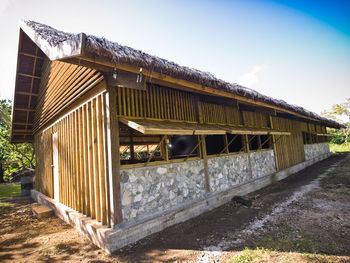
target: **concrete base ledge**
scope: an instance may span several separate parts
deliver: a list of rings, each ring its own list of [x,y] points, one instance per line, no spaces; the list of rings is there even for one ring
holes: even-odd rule
[[[127,245],[135,242],[149,235],[160,231],[172,225],[182,222],[218,207],[228,202],[236,195],[244,195],[265,187],[274,182],[279,181],[313,164],[329,157],[332,153],[328,153],[319,156],[311,160],[306,161],[269,175],[264,176],[242,184],[238,185],[231,189],[218,193],[211,193],[204,199],[195,201],[191,204],[165,212],[160,215],[128,225],[122,225],[118,226],[113,229],[105,227],[96,221],[78,212],[73,210],[62,204],[46,196],[35,190],[30,191],[32,198],[38,202],[52,208],[57,216],[74,227],[91,240],[94,244],[103,249],[109,254]]]

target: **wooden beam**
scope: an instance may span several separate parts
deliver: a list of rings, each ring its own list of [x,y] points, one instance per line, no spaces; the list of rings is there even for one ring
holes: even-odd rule
[[[19,55],[23,55],[26,56],[40,59],[44,59],[44,57],[39,56],[32,54],[24,52],[18,52]]]
[[[33,78],[41,80],[40,79],[40,77],[28,74],[21,73],[17,73],[17,75],[25,77]]]
[[[33,96],[37,97],[39,95],[37,93],[27,92],[20,91],[16,91],[16,94],[22,95]]]
[[[14,111],[18,111],[16,110],[21,111],[34,112],[35,110],[34,109],[24,108],[15,107],[14,110]]]

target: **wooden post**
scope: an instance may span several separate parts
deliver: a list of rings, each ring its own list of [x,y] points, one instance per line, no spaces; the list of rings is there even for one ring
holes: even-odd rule
[[[272,141],[274,154],[275,160],[276,169],[278,172],[279,168],[279,166],[277,152],[276,146],[277,147],[276,143],[276,139],[275,135],[271,135],[272,137]],[[274,129],[274,125],[273,120],[271,115],[269,116],[270,120],[271,128]]]
[[[129,139],[130,137],[130,156],[132,161],[136,160],[135,159],[134,143],[133,140],[133,131],[131,131],[130,135]]]
[[[106,127],[107,131],[107,137],[108,147],[107,151],[110,158],[108,158],[108,168],[109,188],[110,210],[110,224],[112,228],[119,223],[122,222],[121,194],[120,191],[120,172],[119,135],[119,126],[117,114],[117,93],[115,87],[108,87],[108,91],[106,95],[106,114],[107,123]]]
[[[164,152],[165,156],[164,155],[165,159],[164,160],[168,162],[169,161],[169,157],[168,144],[168,139],[167,135],[165,135],[165,139],[163,143],[164,147],[162,148],[164,148]]]
[[[204,164],[204,169],[206,182],[206,186],[207,192],[210,192],[210,181],[208,165],[207,155],[206,148],[205,139],[205,135],[201,135],[201,142],[202,156]]]
[[[207,192],[210,192],[210,181],[208,163],[207,156],[205,139],[205,135],[201,135],[201,143],[200,148],[201,158],[203,159],[205,176],[206,182],[206,188]],[[198,97],[196,97],[197,119],[198,117],[199,123],[203,123],[203,116],[201,107],[200,102]]]
[[[246,135],[244,136],[245,140],[245,142],[248,158],[249,168],[250,174],[250,178],[252,178],[253,177],[252,168],[250,154],[249,140],[248,135]]]

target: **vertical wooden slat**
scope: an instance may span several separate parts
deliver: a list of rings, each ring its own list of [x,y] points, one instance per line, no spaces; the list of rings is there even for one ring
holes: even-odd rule
[[[99,115],[97,107],[97,100],[95,97],[92,102],[92,111],[93,117],[92,121],[93,131],[93,152],[94,174],[94,186],[96,205],[96,220],[100,222],[101,220],[101,206],[100,199],[101,201],[100,186],[100,181],[98,153],[98,126],[97,119]],[[128,112],[130,113],[130,103],[128,108],[129,108]]]
[[[73,198],[72,194],[73,190],[72,175],[72,140],[71,131],[72,133],[71,124],[71,115],[68,115],[67,127],[68,141],[68,156],[67,160],[68,166],[68,176],[69,186],[68,190],[69,206],[73,208]]]
[[[107,194],[105,190],[105,175],[104,154],[104,147],[103,138],[104,134],[103,127],[103,118],[104,118],[103,114],[102,99],[100,94],[97,98],[97,106],[98,120],[97,118],[98,124],[98,157],[98,163],[100,190],[101,215],[101,220],[102,224],[106,225],[107,224],[106,203],[106,194]]]
[[[123,100],[123,107],[124,109],[123,114],[124,116],[128,116],[128,112],[126,108],[126,88],[122,88]]]
[[[118,115],[125,115],[123,111],[122,98],[122,88],[120,87],[117,88],[118,92],[118,108],[119,110]]]
[[[73,198],[73,209],[78,210],[78,206],[77,189],[77,183],[76,164],[76,145],[75,126],[75,113],[74,111],[71,115],[70,131],[71,131],[70,135],[71,135],[72,146],[71,159],[72,179],[72,184],[73,190],[72,188]]]
[[[77,147],[78,155],[77,153],[78,163],[77,171],[78,179],[78,186],[79,194],[78,192],[79,201],[78,199],[79,205],[79,211],[83,213],[84,203],[84,181],[83,162],[84,162],[83,157],[82,135],[82,122],[81,124],[82,118],[82,108],[80,107],[77,111],[76,109],[77,115],[76,123],[77,133],[76,131],[77,139]]]
[[[63,140],[62,143],[64,142],[65,146],[62,150],[63,151],[62,154],[63,158],[62,159],[62,176],[63,184],[62,188],[63,194],[63,202],[66,206],[67,204],[67,177],[66,179],[67,173],[67,144],[66,125],[66,119],[65,119],[63,120],[62,121],[62,134],[64,141]]]
[[[169,89],[167,89],[169,88],[165,89],[166,105],[166,113],[167,113],[166,117],[169,121],[171,118],[170,106],[169,97]]]
[[[150,93],[150,88],[151,87],[147,86],[146,97],[147,95],[147,117],[151,118],[149,117],[151,117],[151,112],[150,107],[151,109]]]
[[[108,135],[109,129],[109,115],[108,113],[109,109],[109,105],[107,101],[108,97],[107,93],[103,93],[102,97],[103,123],[103,147],[104,161],[103,165],[105,169],[104,176],[105,183],[104,186],[105,190],[104,190],[106,197],[106,219],[107,227],[111,227],[111,208],[110,191],[109,193],[110,186],[110,182],[109,178],[110,170],[109,164],[110,154],[109,150],[110,140],[110,136]],[[140,109],[141,111],[141,106]],[[115,111],[114,114],[116,113]]]
[[[155,113],[154,97],[153,86],[149,86],[149,91],[150,107],[150,118],[155,118],[154,111]]]
[[[83,164],[84,178],[84,203],[85,215],[90,216],[90,210],[91,212],[90,205],[90,189],[89,178],[89,174],[88,161],[89,163],[88,154],[88,133],[87,112],[87,105],[85,104],[82,109],[82,125],[83,129],[82,131],[83,147],[81,155],[83,156],[84,160]]]
[[[146,97],[147,91],[141,91],[143,100],[143,117],[148,117],[147,112],[147,107],[149,107],[149,103],[146,101]]]
[[[91,218],[95,219],[96,217],[96,208],[95,197],[94,168],[93,146],[93,131],[92,124],[93,126],[92,111],[92,102],[89,102],[88,105],[87,128],[88,126],[88,150],[89,160],[88,159],[89,166],[89,176],[90,196],[91,214]]]
[[[135,94],[135,89],[128,89],[130,93],[131,98],[130,99],[131,117],[132,116],[136,116],[135,110],[135,106],[136,106],[134,92]]]

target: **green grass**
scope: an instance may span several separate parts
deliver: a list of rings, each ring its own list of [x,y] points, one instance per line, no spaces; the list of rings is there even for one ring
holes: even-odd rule
[[[259,259],[259,257],[258,253],[254,250],[247,248],[245,248],[241,253],[233,257],[229,262],[230,263],[247,263],[254,262],[254,261]]]
[[[0,215],[6,214],[8,211],[10,207],[10,203],[4,203],[0,202]]]
[[[346,152],[350,151],[350,144],[349,142],[347,147],[345,144],[334,144],[330,143],[330,151],[333,152]]]
[[[11,184],[9,185],[4,185],[0,186],[0,200],[3,199],[7,199],[13,197],[20,196],[21,194],[21,185],[19,184]]]

